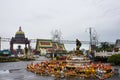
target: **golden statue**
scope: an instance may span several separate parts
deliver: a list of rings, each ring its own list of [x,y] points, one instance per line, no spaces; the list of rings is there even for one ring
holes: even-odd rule
[[[81,48],[81,43],[77,38],[76,41],[76,51],[79,51],[80,46]]]
[[[80,48],[82,44],[81,43],[77,38],[76,40],[76,46],[75,55],[79,56],[84,54],[82,52],[79,48]]]

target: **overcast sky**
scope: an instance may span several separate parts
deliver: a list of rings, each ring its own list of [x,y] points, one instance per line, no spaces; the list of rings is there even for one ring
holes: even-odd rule
[[[34,38],[32,39],[41,38],[49,39],[52,37],[51,32],[52,31],[56,30],[56,29],[61,31],[62,33],[62,38],[66,40],[74,40],[77,38],[80,40],[85,41],[83,40],[88,41],[89,39],[89,35],[88,28],[91,27],[92,27],[93,31],[96,30],[98,37],[99,41],[102,41],[115,42],[115,40],[120,38],[120,0],[0,0],[0,36],[10,38],[14,36],[16,32],[19,28],[20,25],[25,33],[25,36],[29,38]]]

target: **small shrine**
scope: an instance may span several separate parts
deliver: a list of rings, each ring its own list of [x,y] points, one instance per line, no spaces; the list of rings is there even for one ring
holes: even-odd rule
[[[29,49],[30,45],[30,40],[29,42],[28,38],[26,38],[24,33],[21,28],[20,26],[19,29],[16,33],[14,38],[13,36],[10,42],[10,50],[13,51],[14,50],[13,47],[14,44],[25,44],[25,47],[29,46],[28,47]],[[22,50],[18,50],[19,49],[21,49],[19,45],[18,49],[17,49],[17,51],[21,51]]]

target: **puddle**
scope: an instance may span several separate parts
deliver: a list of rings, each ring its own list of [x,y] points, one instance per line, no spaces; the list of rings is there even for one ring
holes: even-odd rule
[[[21,69],[10,69],[9,72],[12,73],[20,72]]]
[[[19,73],[21,69],[12,69],[8,70],[0,70],[0,74],[3,74],[14,73],[18,72]]]
[[[0,74],[7,74],[11,72],[8,70],[0,70]]]

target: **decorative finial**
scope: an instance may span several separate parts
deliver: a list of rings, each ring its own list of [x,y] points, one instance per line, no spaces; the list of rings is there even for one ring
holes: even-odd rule
[[[21,26],[19,27],[19,31],[22,31]]]

